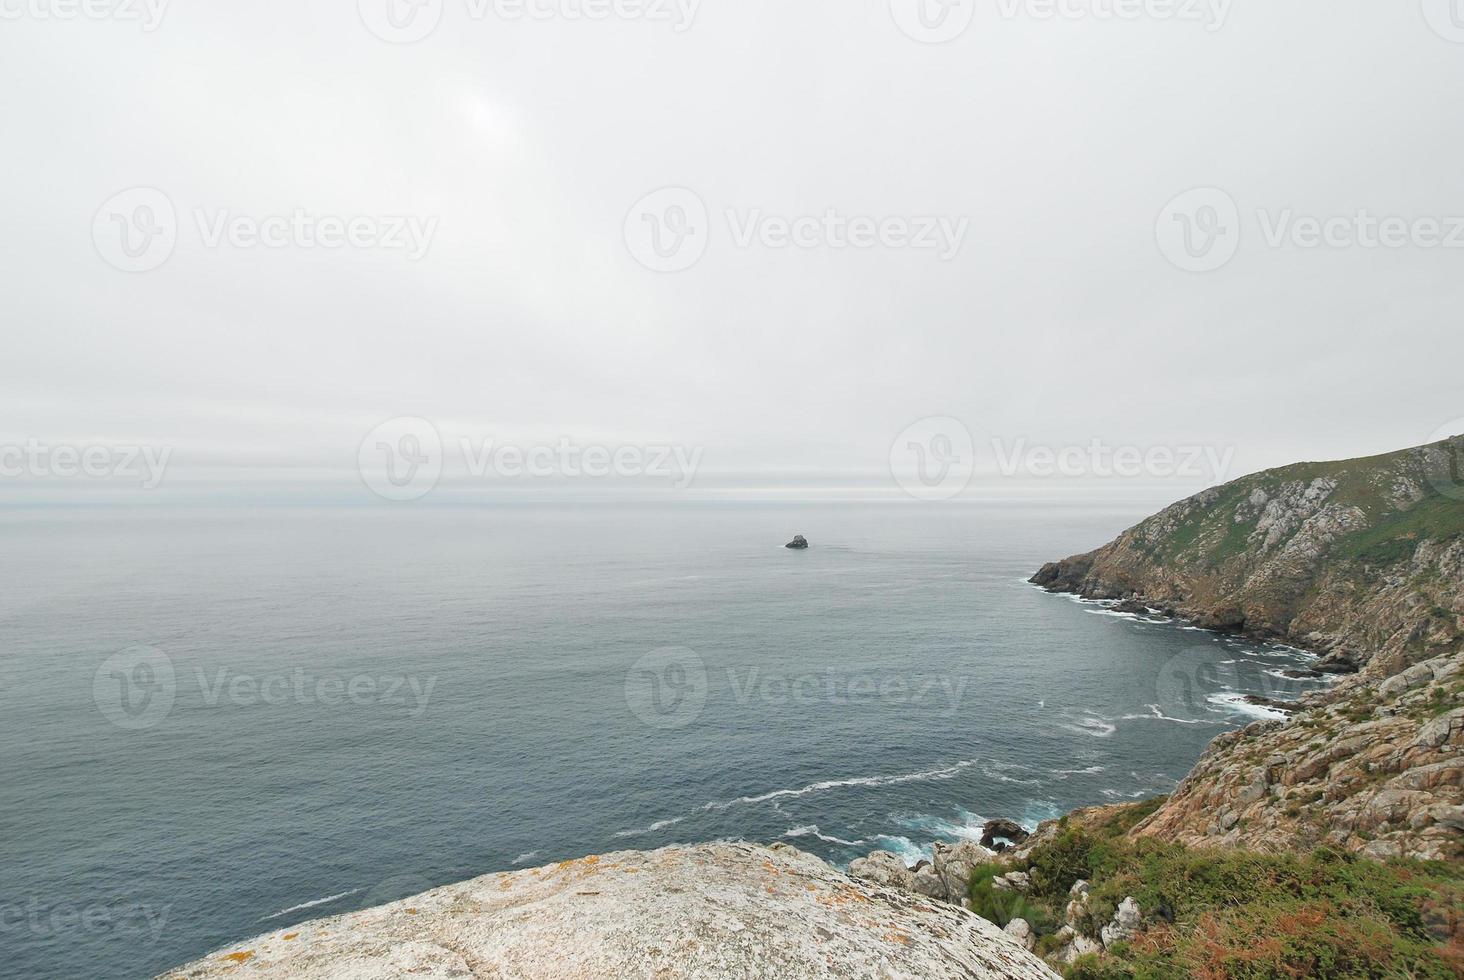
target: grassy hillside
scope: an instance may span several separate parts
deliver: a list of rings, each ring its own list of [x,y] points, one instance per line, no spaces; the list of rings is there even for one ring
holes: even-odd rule
[[[1038,953],[1056,954],[1065,941],[1064,926],[1096,939],[1127,897],[1137,901],[1143,923],[1133,936],[1061,965],[1067,976],[1077,978],[1363,978],[1386,977],[1450,978],[1464,974],[1464,868],[1456,863],[1404,861],[1381,863],[1325,847],[1304,855],[1194,849],[1170,842],[1130,837],[1128,831],[1164,802],[1159,800],[1086,812],[1064,820],[1020,860],[979,868],[971,881],[972,909],[1001,926],[1020,916],[1034,926]],[[1032,884],[1024,891],[996,888],[992,879],[1013,870],[1026,871]],[[1087,899],[1073,904],[1070,891],[1079,880],[1090,882]]]

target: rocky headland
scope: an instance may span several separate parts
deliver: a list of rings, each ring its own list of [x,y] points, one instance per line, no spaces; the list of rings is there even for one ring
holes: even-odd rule
[[[1175,504],[1092,552],[1047,565],[1032,580],[1047,589],[1180,616],[1204,627],[1285,642],[1320,654],[1319,669],[1359,675],[1291,704],[1289,720],[1262,722],[1217,738],[1168,801],[1133,832],[1198,845],[1236,846],[1266,851],[1295,850],[1328,843],[1377,858],[1455,859],[1464,856],[1464,472],[1464,436],[1370,459],[1295,465],[1254,474]]]
[[[1167,799],[1076,811],[1031,832],[1006,819],[987,823],[980,841],[933,844],[932,859],[910,867],[886,850],[852,862],[847,874],[793,847],[732,842],[611,854],[473,879],[388,905],[269,933],[167,974],[166,978],[743,977],[1017,978],[1155,976],[1464,976],[1464,458],[1464,436],[1367,460],[1297,465],[1255,474],[1173,505],[1095,551],[1045,566],[1032,582],[1141,614],[1156,611],[1206,627],[1294,645],[1319,654],[1318,669],[1348,675],[1326,689],[1283,704],[1289,716],[1220,735]]]

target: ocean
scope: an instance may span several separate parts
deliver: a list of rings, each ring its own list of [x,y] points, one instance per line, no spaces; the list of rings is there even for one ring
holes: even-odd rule
[[[513,503],[424,507],[192,506],[0,509],[8,562],[0,608],[3,804],[0,808],[0,959],[8,976],[146,977],[226,945],[314,917],[346,912],[491,871],[622,849],[726,838],[790,842],[841,865],[878,847],[915,860],[935,841],[977,837],[986,818],[1009,817],[1030,825],[1073,808],[1168,792],[1215,735],[1272,713],[1239,701],[1246,692],[1289,698],[1313,684],[1286,676],[1310,657],[1041,592],[1024,581],[1044,562],[1098,546],[1154,509],[1152,503],[1036,502]],[[811,540],[807,552],[782,547],[797,532]]]

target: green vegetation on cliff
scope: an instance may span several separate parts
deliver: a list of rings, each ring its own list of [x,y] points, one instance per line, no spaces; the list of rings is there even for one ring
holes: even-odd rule
[[[1288,978],[1456,977],[1464,970],[1464,869],[1456,863],[1404,861],[1378,862],[1326,847],[1304,855],[1188,848],[1172,842],[1128,836],[1128,831],[1164,802],[1160,801],[1088,812],[1082,820],[1065,819],[1021,860],[980,868],[971,883],[972,910],[999,924],[1025,917],[1036,933],[1039,953],[1055,954],[1072,932],[1096,938],[1126,898],[1136,900],[1143,922],[1130,938],[1108,942],[1102,951],[1079,956],[1063,967],[1068,977],[1096,980],[1121,977]],[[1032,884],[1023,892],[993,887],[993,878],[1011,870],[1027,871]],[[1079,880],[1089,883],[1086,897],[1074,902],[1070,891]]]

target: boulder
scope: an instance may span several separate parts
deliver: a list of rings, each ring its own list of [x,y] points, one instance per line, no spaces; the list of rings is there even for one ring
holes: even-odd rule
[[[882,886],[908,891],[916,891],[916,876],[904,863],[900,857],[889,851],[880,850],[870,853],[867,858],[856,859],[850,863],[848,870],[850,876],[866,880]],[[941,895],[932,897],[945,897]]]
[[[967,894],[970,879],[976,867],[991,862],[996,856],[993,852],[971,841],[963,841],[954,845],[938,842],[933,845],[933,862],[935,870],[945,887],[947,900],[955,902]]]
[[[1003,931],[1015,941],[1031,952],[1035,947],[1036,941],[1035,934],[1031,926],[1024,918],[1014,918],[1006,925]]]
[[[809,548],[809,543],[803,535],[799,534],[794,536],[793,540],[786,544],[785,548],[797,550],[804,550]]]
[[[1004,840],[1013,845],[1019,845],[1025,842],[1030,835],[1022,826],[1014,821],[1006,819],[995,819],[985,823],[981,840],[981,847],[996,849],[997,840]]]
[[[1142,925],[1142,917],[1138,904],[1132,896],[1125,898],[1120,904],[1111,922],[1101,929],[1101,938],[1105,948],[1116,943],[1132,939]]]

